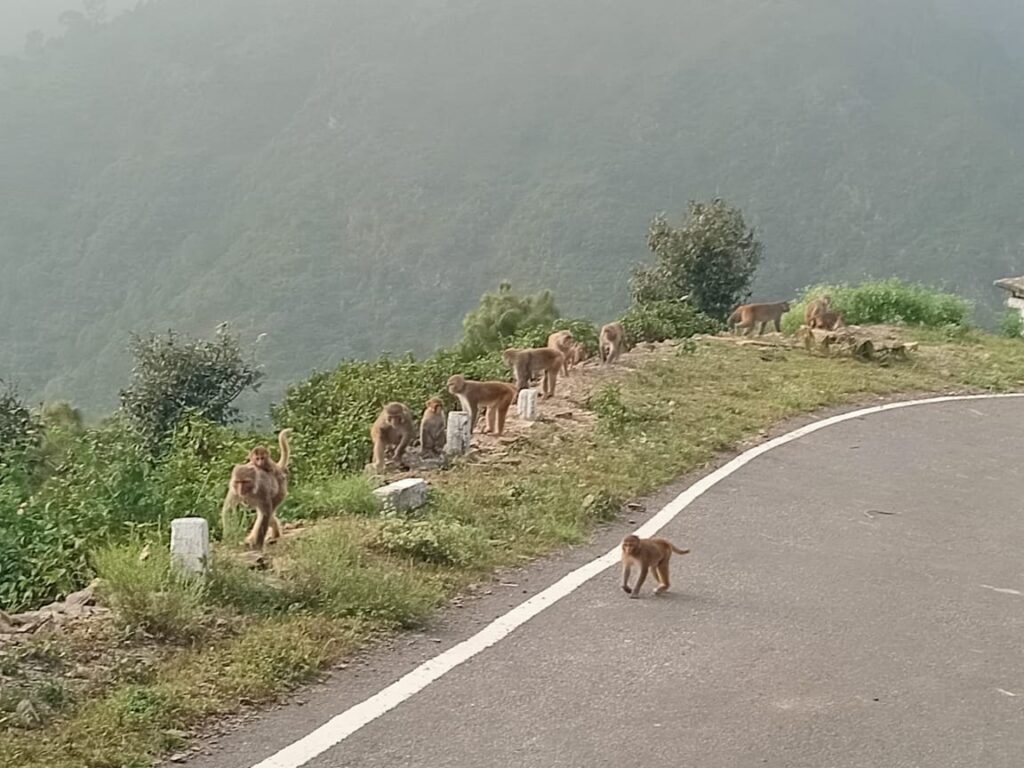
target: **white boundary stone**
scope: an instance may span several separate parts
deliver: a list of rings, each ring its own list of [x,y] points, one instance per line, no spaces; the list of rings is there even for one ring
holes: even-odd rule
[[[192,574],[204,574],[208,566],[210,550],[208,521],[204,518],[193,517],[174,519],[171,524],[171,539],[170,546],[172,562],[185,571]]]

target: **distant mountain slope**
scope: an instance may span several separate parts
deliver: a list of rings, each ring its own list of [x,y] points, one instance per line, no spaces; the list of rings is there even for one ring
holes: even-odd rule
[[[216,0],[155,0],[95,31],[75,31],[36,60],[4,60],[0,68],[0,317],[0,375],[41,396],[65,396],[95,408],[110,409],[129,368],[123,351],[128,332],[172,328],[207,334],[224,319],[252,336],[264,332],[271,393],[315,367],[388,350],[426,352],[457,337],[461,316],[504,276],[524,289],[553,288],[564,311],[607,319],[626,303],[629,266],[643,257],[646,222],[657,210],[682,211],[688,199],[722,195],[743,208],[767,244],[757,295],[780,298],[811,282],[896,274],[943,284],[994,308],[993,278],[1024,271],[1021,248],[1024,135],[1024,12],[1008,0],[718,0],[516,0]]]

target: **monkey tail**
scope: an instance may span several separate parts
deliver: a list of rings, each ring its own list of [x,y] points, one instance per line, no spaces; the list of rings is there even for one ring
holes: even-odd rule
[[[280,452],[280,458],[277,465],[283,470],[288,468],[290,457],[290,448],[288,440],[288,436],[292,433],[292,429],[288,428],[281,431],[278,436]]]
[[[682,555],[689,554],[691,550],[689,549],[682,549],[678,548],[674,545],[670,544],[672,551],[678,554]]]
[[[736,308],[730,315],[727,320],[727,324],[731,327],[736,325],[740,321],[741,315],[740,310]]]

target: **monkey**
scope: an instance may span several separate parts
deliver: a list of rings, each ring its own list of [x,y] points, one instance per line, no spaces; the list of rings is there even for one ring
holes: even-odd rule
[[[661,594],[670,587],[669,562],[673,552],[681,555],[688,554],[691,550],[678,548],[665,538],[641,539],[635,535],[627,535],[622,542],[622,589],[633,598],[639,597],[639,591],[646,578],[649,569],[653,569],[659,585],[654,594]],[[634,563],[641,568],[636,584],[631,588],[629,584],[631,569]]]
[[[515,386],[505,382],[493,381],[480,382],[469,380],[457,373],[448,379],[448,391],[460,401],[463,410],[469,414],[470,429],[471,435],[475,427],[480,408],[485,406],[487,413],[487,431],[500,436],[503,432],[507,413],[518,392]]]
[[[773,322],[777,331],[781,333],[781,317],[791,308],[788,301],[774,303],[750,304],[739,306],[729,317],[727,322],[730,327],[739,327],[745,330],[743,335],[750,335],[755,325],[759,324],[759,335],[763,334],[768,323]]]
[[[577,341],[572,345],[567,358],[567,364],[570,370],[588,359],[588,354],[586,346],[584,343]]]
[[[602,364],[613,364],[626,348],[626,335],[621,322],[612,322],[603,326],[600,333],[599,351]]]
[[[515,371],[517,392],[529,387],[530,381],[533,375],[539,372],[543,372],[542,387],[543,398],[554,398],[558,374],[564,364],[564,354],[558,350],[544,347],[533,349],[506,349],[503,354],[504,363]]]
[[[271,541],[281,537],[281,531],[276,512],[288,494],[288,466],[290,458],[290,447],[287,441],[292,429],[283,429],[278,436],[280,459],[275,464],[267,447],[257,446],[250,451],[247,463],[233,466],[226,497],[221,511],[222,527],[227,528],[227,513],[241,503],[255,510],[257,514],[253,526],[245,540],[246,545],[252,548],[262,549],[267,540],[268,530],[273,534]]]
[[[816,317],[812,319],[812,328],[819,328],[831,331],[841,328],[845,326],[845,320],[842,313],[830,310],[819,313]]]
[[[442,401],[438,398],[432,398],[427,401],[420,425],[421,456],[437,456],[443,452],[446,444],[447,428],[445,415]]]
[[[385,405],[371,427],[370,433],[373,444],[373,463],[378,474],[383,475],[388,449],[394,449],[393,457],[396,463],[401,463],[406,448],[415,438],[414,420],[410,410],[404,403],[392,402]]]
[[[805,310],[805,325],[811,328],[816,328],[816,319],[823,313],[830,310],[832,298],[828,295],[823,295],[807,303]]]
[[[548,348],[557,350],[563,354],[563,360],[562,375],[567,376],[570,368],[569,363],[569,358],[571,350],[575,343],[575,340],[570,330],[563,330],[552,333],[549,337],[547,343]]]

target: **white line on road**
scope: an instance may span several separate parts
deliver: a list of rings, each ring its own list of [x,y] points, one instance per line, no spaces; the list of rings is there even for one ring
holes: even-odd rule
[[[1002,588],[991,586],[992,585],[981,584],[980,587],[986,589],[999,593],[1013,595],[1022,595],[1022,592],[1020,591],[1008,588]]]
[[[571,593],[619,560],[619,546],[602,556],[582,566],[497,619],[473,636],[422,664],[398,680],[362,702],[344,711],[307,735],[258,764],[252,768],[299,768],[344,740],[363,727],[408,699],[445,674],[501,640],[535,616]],[[992,398],[1024,397],[1024,393],[949,396],[898,402],[864,408],[819,420],[751,448],[690,486],[636,531],[637,536],[650,537],[670,522],[685,508],[715,485],[766,452],[830,426],[872,414],[919,405]]]

